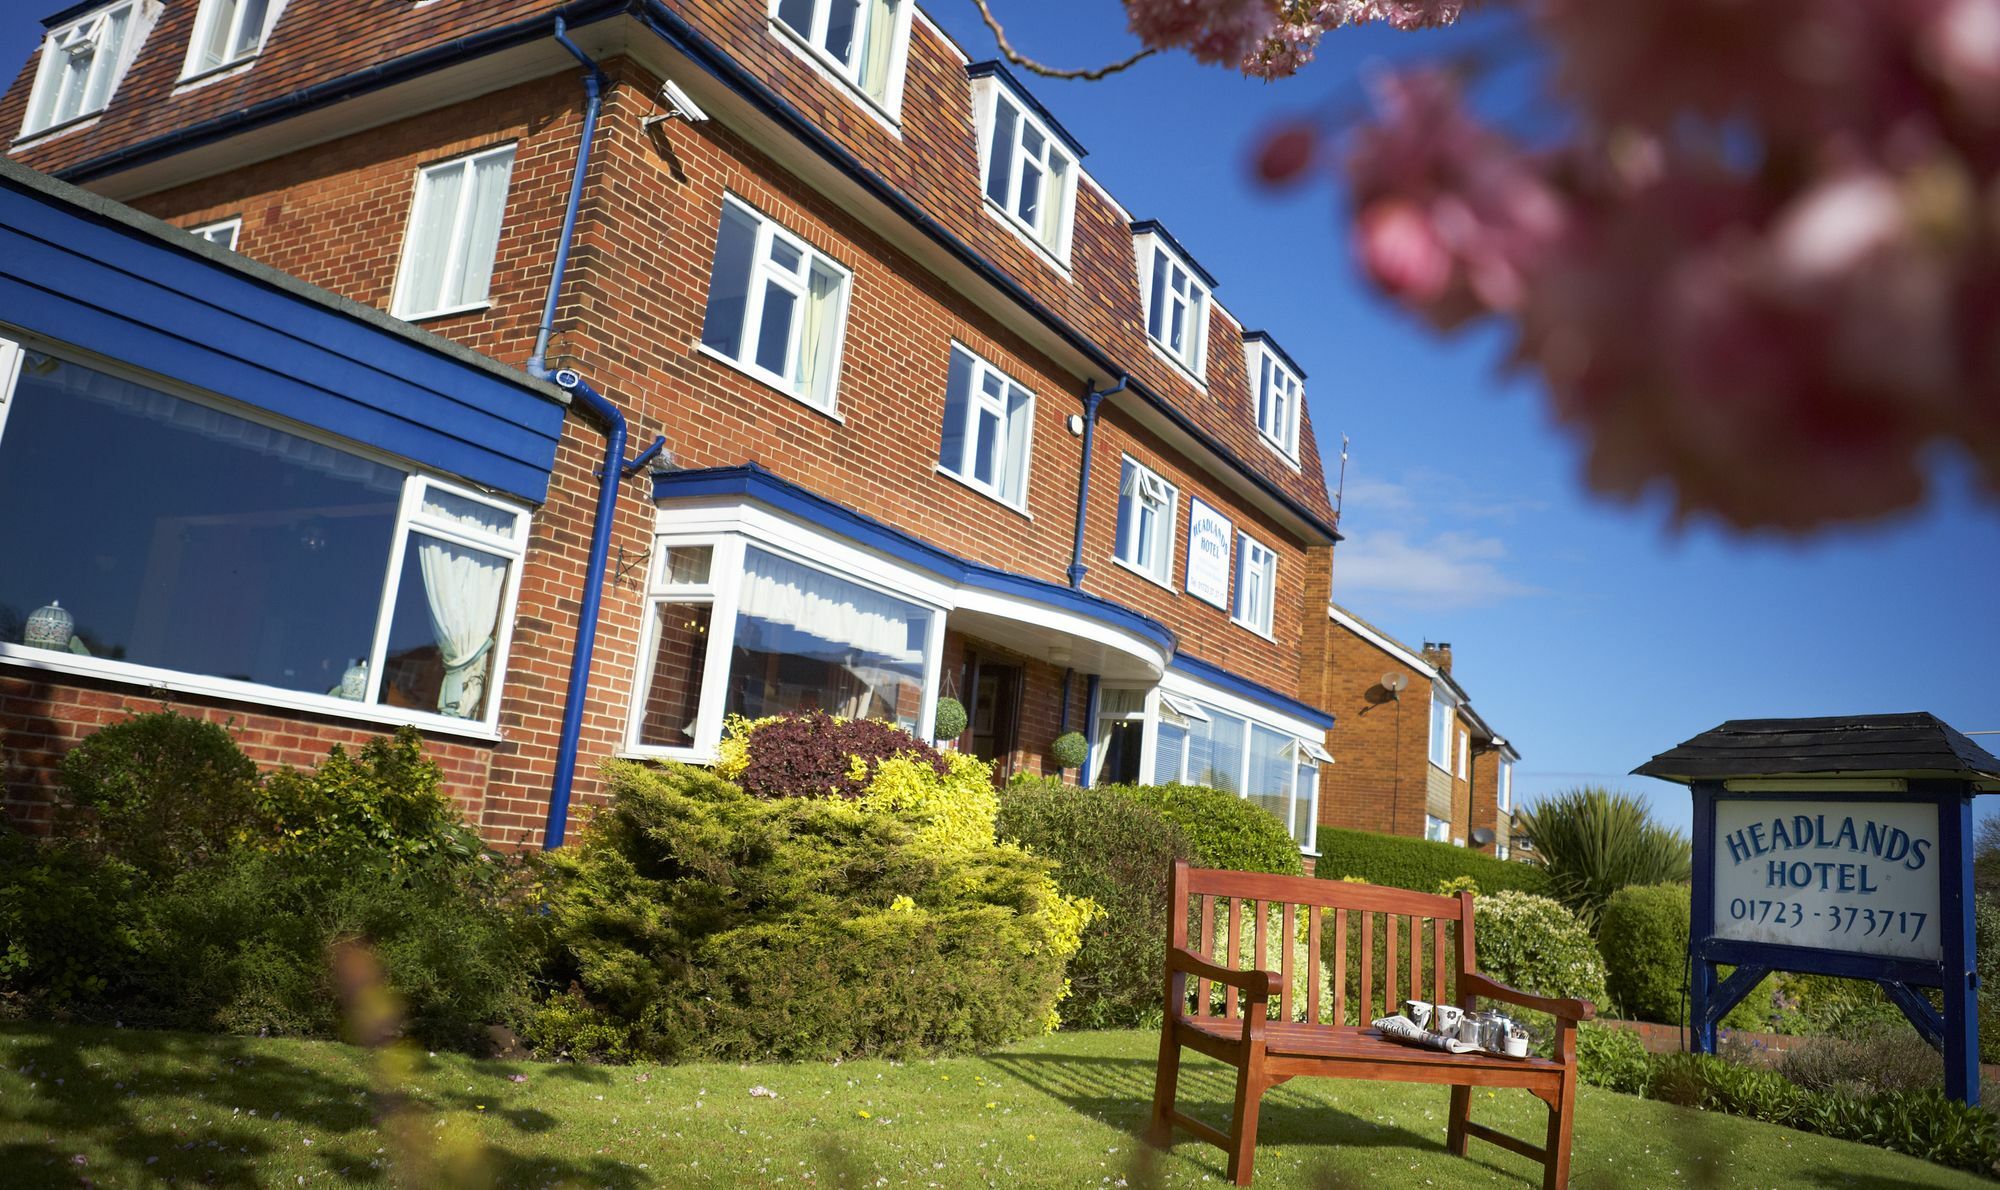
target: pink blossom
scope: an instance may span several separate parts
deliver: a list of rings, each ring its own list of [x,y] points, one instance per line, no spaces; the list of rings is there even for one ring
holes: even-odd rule
[[[1320,134],[1317,126],[1307,121],[1292,121],[1268,129],[1254,157],[1256,173],[1262,183],[1273,186],[1292,184],[1300,180],[1311,166],[1317,150]]]
[[[1198,61],[1208,64],[1238,65],[1247,59],[1278,25],[1275,0],[1125,0],[1130,28],[1149,47],[1187,49]]]
[[[1453,262],[1450,253],[1424,214],[1408,203],[1390,200],[1374,204],[1360,215],[1356,224],[1356,249],[1369,276],[1391,296],[1419,308],[1429,307],[1443,297],[1452,278]]]

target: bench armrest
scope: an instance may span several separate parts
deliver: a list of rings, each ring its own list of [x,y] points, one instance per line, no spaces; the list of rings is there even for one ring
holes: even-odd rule
[[[1257,970],[1236,970],[1214,964],[1185,949],[1169,947],[1167,954],[1167,967],[1170,972],[1179,972],[1242,990],[1245,995],[1256,1000],[1267,1000],[1278,995],[1283,985],[1282,976],[1276,972]]]
[[[1460,977],[1458,988],[1461,996],[1478,995],[1547,1013],[1563,1020],[1574,1022],[1594,1020],[1596,1016],[1595,1004],[1589,1000],[1542,997],[1523,992],[1478,973],[1468,972]]]

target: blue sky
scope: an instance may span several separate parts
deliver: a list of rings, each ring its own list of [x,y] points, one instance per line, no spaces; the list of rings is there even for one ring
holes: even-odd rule
[[[1578,447],[1552,425],[1533,386],[1499,380],[1493,335],[1439,339],[1371,296],[1346,247],[1341,197],[1329,182],[1277,197],[1253,187],[1244,162],[1259,128],[1288,112],[1358,103],[1357,77],[1369,61],[1435,54],[1482,33],[1478,25],[1442,33],[1347,32],[1327,38],[1319,61],[1293,80],[1267,85],[1167,54],[1098,84],[1031,79],[1029,85],[1090,151],[1084,166],[1139,218],[1160,218],[1221,282],[1215,296],[1250,327],[1268,328],[1307,372],[1311,414],[1330,465],[1343,432],[1353,439],[1335,597],[1405,641],[1453,641],[1458,675],[1483,715],[1524,752],[1516,787],[1526,798],[1582,781],[1644,791],[1669,822],[1687,823],[1687,800],[1678,788],[1624,774],[1656,752],[1727,718],[1929,709],[1964,730],[2000,729],[1999,503],[1977,493],[1964,466],[1940,459],[1938,496],[1924,512],[1866,530],[1831,533],[1802,544],[1670,528],[1661,507],[1609,505],[1581,488]],[[1017,48],[1060,65],[1097,65],[1133,48],[1114,0],[993,0]],[[978,60],[993,46],[969,0],[929,0],[928,9]],[[20,63],[40,36],[33,5],[0,16],[0,61]],[[1511,116],[1525,98],[1516,85],[1492,97]]]

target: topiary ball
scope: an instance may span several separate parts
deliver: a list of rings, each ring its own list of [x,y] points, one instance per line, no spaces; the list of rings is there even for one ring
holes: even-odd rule
[[[1086,738],[1079,732],[1071,731],[1058,736],[1051,746],[1050,755],[1060,768],[1066,769],[1083,767],[1088,757],[1088,744]]]
[[[937,701],[934,719],[933,740],[954,740],[965,731],[968,723],[968,716],[964,705],[954,697],[941,697]]]

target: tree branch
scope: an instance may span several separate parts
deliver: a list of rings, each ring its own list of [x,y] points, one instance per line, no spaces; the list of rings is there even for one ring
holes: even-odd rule
[[[1033,73],[1049,78],[1096,81],[1129,68],[1157,52],[1156,48],[1150,47],[1140,50],[1127,58],[1104,66],[1088,69],[1064,69],[1049,66],[1029,58],[1015,50],[989,6],[988,0],[973,0],[1002,54],[1009,62]]]

